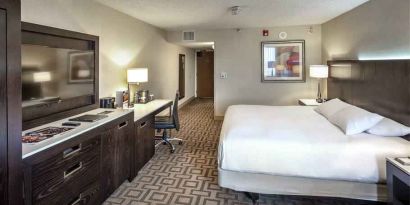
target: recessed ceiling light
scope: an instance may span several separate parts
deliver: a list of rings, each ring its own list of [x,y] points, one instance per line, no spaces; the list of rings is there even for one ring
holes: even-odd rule
[[[238,15],[240,13],[241,9],[241,7],[239,6],[234,6],[230,8],[232,15]]]

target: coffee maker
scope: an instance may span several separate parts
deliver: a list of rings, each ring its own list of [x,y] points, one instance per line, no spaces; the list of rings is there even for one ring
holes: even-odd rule
[[[135,102],[139,104],[144,104],[149,102],[150,101],[149,90],[140,90],[136,92],[135,97]]]

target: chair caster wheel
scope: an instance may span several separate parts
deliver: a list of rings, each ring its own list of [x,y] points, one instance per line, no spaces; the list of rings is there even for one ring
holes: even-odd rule
[[[179,141],[179,145],[182,145],[184,143],[181,141]]]
[[[166,145],[168,143],[164,142],[163,141],[163,145]]]
[[[174,153],[176,151],[174,150],[170,150],[170,153]]]

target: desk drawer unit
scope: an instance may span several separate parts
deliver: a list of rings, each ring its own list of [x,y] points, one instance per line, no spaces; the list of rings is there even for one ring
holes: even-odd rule
[[[100,172],[99,172],[101,160],[100,161],[101,143],[100,135],[96,137],[66,148],[61,152],[51,157],[29,167],[31,180],[30,189],[31,189],[30,204],[94,204],[98,200]]]

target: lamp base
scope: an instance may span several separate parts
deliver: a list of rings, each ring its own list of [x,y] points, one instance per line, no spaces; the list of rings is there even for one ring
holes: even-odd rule
[[[318,88],[316,102],[319,103],[323,103],[324,101],[322,98],[321,90],[320,81],[320,79],[318,83]]]

